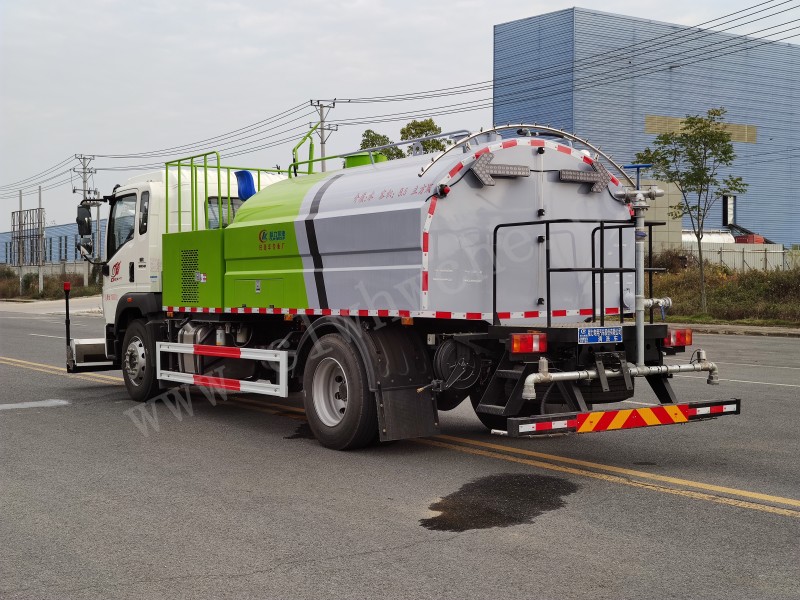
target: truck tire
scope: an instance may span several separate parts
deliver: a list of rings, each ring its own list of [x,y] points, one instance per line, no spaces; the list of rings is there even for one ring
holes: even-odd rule
[[[155,346],[148,333],[144,320],[138,319],[129,323],[123,339],[121,362],[121,368],[125,385],[130,397],[137,402],[144,402],[157,395],[159,389],[156,377],[156,367]]]
[[[315,343],[305,367],[303,376],[304,404],[310,428],[319,442],[326,447],[337,450],[354,449],[369,445],[376,440],[378,432],[377,410],[374,396],[369,390],[365,368],[357,351],[340,334],[329,334],[322,337]]]

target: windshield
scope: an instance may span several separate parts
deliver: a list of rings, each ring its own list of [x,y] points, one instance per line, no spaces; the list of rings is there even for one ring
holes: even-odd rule
[[[108,229],[108,258],[112,257],[122,245],[133,238],[135,225],[136,195],[132,194],[118,198],[115,202],[111,211],[110,219]]]

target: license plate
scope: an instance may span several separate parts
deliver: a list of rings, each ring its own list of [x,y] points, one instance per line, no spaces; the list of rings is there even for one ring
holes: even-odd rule
[[[617,326],[613,327],[602,327],[578,328],[578,344],[615,343],[622,342],[622,326]]]

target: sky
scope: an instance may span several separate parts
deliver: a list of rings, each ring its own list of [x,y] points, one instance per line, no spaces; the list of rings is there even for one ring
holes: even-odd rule
[[[218,0],[135,0],[3,0],[0,4],[0,231],[10,230],[10,212],[19,208],[18,189],[23,188],[23,208],[37,207],[36,185],[55,186],[42,192],[47,224],[72,222],[80,196],[71,192],[81,182],[64,171],[77,164],[66,160],[76,154],[95,155],[93,185],[101,195],[140,171],[123,171],[131,166],[155,164],[191,153],[174,151],[167,156],[129,156],[183,145],[222,150],[222,163],[248,167],[286,166],[290,161],[291,149],[313,120],[309,100],[339,98],[327,119],[356,121],[331,133],[327,146],[328,155],[357,150],[363,130],[370,127],[396,140],[407,119],[376,123],[376,116],[411,111],[423,115],[447,104],[487,98],[486,108],[434,117],[444,131],[491,126],[490,90],[463,95],[405,102],[355,103],[340,100],[415,92],[487,81],[492,79],[493,25],[575,6],[693,26],[759,4],[759,0],[609,0],[601,4],[551,1],[493,0],[340,0],[330,1]],[[268,121],[238,134],[242,139],[217,137],[262,121]],[[269,144],[273,146],[236,156],[237,152]],[[787,0],[785,7],[797,6],[797,0]]]

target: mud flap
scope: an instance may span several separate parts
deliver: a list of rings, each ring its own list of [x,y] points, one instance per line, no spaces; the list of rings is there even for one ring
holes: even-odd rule
[[[428,385],[433,378],[432,369],[426,347],[418,334],[409,330],[387,326],[369,331],[365,336],[376,378],[376,397],[381,441],[387,441],[435,435],[439,432],[438,412],[433,394],[427,389],[418,393],[419,388]]]

